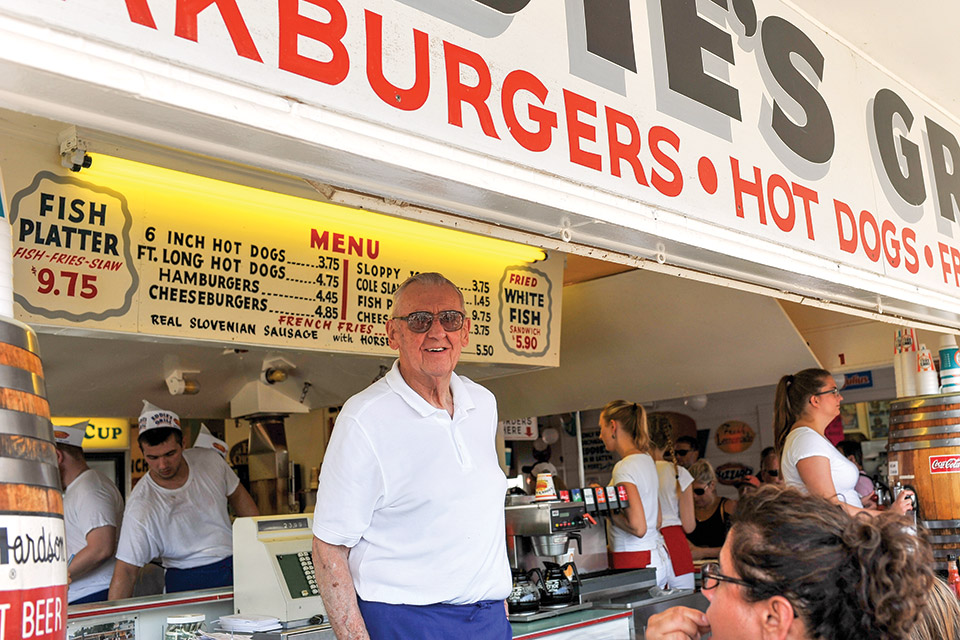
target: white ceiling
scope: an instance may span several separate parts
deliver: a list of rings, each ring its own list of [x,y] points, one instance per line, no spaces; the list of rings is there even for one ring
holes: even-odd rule
[[[775,299],[682,278],[640,270],[564,287],[560,367],[484,382],[497,397],[499,410],[506,418],[546,415],[600,406],[619,398],[643,402],[756,387],[775,383],[784,374],[820,365],[798,331]]]
[[[960,121],[960,75],[955,71],[957,28],[960,23],[960,4],[953,0],[919,0],[907,3],[890,0],[798,0],[792,4],[908,84]]]

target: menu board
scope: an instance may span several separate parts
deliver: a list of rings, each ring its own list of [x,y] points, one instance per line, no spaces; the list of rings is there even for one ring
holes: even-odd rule
[[[523,245],[312,200],[295,197],[97,155],[91,168],[76,176],[42,170],[12,195],[10,219],[13,226],[16,318],[27,322],[236,343],[376,354],[391,353],[385,329],[397,287],[410,275],[438,270],[460,288],[469,320],[469,343],[462,353],[465,361],[558,365],[563,256]]]

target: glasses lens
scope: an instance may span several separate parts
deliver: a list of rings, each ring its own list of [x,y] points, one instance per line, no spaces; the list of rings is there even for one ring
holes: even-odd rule
[[[766,470],[765,473],[772,477],[778,477],[779,475],[779,471],[777,470]]]
[[[690,449],[676,449],[674,453],[678,456],[685,456],[690,453]]]
[[[699,495],[704,495],[705,493],[705,488],[694,488],[693,490],[694,494]]]
[[[714,576],[719,573],[719,567],[714,563],[706,563],[701,570],[702,590],[709,590],[715,588],[719,582]]]
[[[442,311],[436,315],[440,323],[444,330],[449,332],[458,331],[463,325],[464,316],[461,312],[452,310]]]
[[[414,312],[407,315],[406,320],[410,330],[416,333],[423,333],[429,330],[433,321],[433,315],[428,312]]]

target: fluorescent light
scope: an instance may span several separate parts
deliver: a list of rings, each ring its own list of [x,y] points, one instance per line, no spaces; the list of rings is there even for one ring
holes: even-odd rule
[[[419,256],[432,263],[493,261],[501,264],[530,263],[543,260],[546,256],[542,249],[508,241],[426,224],[359,209],[302,198],[164,168],[97,153],[92,155],[92,166],[83,170],[82,176],[121,193],[126,197],[135,219],[148,225],[162,217],[167,225],[171,219],[181,222],[179,231],[211,234],[210,227],[222,229],[223,238],[230,238],[238,228],[244,230],[242,237],[251,238],[283,248],[301,240],[291,236],[291,230],[305,227],[352,235],[378,241],[403,257]]]

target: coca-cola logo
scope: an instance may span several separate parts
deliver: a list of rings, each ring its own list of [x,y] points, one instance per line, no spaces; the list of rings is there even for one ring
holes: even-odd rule
[[[939,455],[939,456],[929,456],[930,470],[930,474],[943,473],[960,473],[960,455]]]

